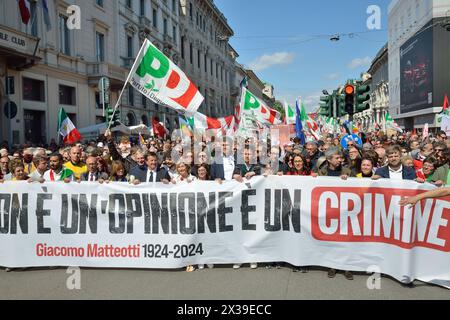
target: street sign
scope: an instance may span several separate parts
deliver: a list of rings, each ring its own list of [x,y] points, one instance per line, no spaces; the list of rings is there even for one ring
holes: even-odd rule
[[[351,134],[353,135],[347,135],[342,138],[341,142],[341,146],[345,149],[347,149],[349,140],[350,141],[354,141],[358,146],[362,147],[363,145],[361,138],[357,135],[355,134]]]

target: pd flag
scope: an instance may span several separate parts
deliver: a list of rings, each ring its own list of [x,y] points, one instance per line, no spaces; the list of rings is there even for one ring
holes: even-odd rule
[[[281,114],[277,111],[270,108],[266,106],[264,102],[259,99],[252,93],[244,87],[242,90],[241,100],[242,114],[248,116],[252,117],[258,122],[266,126],[282,124],[281,118]]]
[[[187,77],[185,73],[168,58],[148,40],[146,39],[143,44],[130,73],[131,77],[130,82],[132,86],[142,94],[157,104],[178,110],[182,113],[194,114],[202,103],[204,98],[191,80]]]

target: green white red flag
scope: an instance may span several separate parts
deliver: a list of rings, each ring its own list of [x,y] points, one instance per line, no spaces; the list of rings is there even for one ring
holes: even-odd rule
[[[281,114],[277,111],[269,107],[262,101],[255,96],[255,95],[245,88],[242,88],[241,103],[241,117],[250,118],[259,123],[265,126],[277,125],[282,124],[281,118]]]
[[[80,134],[68,116],[63,108],[61,108],[59,112],[58,119],[58,130],[59,134],[63,137],[63,140],[65,144],[72,144],[76,142],[81,140],[82,138]]]
[[[385,120],[386,124],[386,128],[395,130],[401,133],[403,133],[403,129],[400,128],[400,127],[393,119],[390,115],[389,112],[386,112]]]
[[[184,114],[193,115],[202,103],[204,98],[200,93],[198,89],[182,70],[177,66],[146,38],[141,48],[129,75],[129,81],[134,88],[149,99],[160,105],[174,109]]]
[[[296,115],[293,107],[292,107],[286,102],[284,103],[285,109],[285,120],[286,124],[295,124],[296,122]]]

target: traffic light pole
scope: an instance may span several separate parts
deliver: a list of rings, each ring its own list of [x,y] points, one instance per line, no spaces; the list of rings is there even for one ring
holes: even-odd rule
[[[338,130],[337,126],[338,114],[337,95],[337,91],[334,91],[333,94],[333,111],[332,109],[333,118],[337,120],[333,122],[335,123],[333,125],[334,134],[337,134],[337,130]]]

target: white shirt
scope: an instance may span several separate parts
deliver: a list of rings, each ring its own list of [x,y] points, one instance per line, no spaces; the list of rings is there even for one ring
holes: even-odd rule
[[[177,175],[174,177],[176,184],[184,184],[195,181],[198,179],[195,176],[189,175],[187,179],[182,178],[179,174],[175,174]]]
[[[96,178],[95,173],[88,172],[88,181],[96,181]]]
[[[232,180],[233,178],[233,173],[235,168],[234,157],[232,154],[231,156],[223,158],[224,176],[225,180]]]
[[[144,182],[156,182],[157,175],[157,171],[155,170],[151,171],[153,170],[148,169],[147,174],[146,181]],[[151,176],[151,174],[153,171],[153,175],[152,180],[149,180]]]
[[[390,167],[388,167],[389,171],[390,179],[397,180],[403,180],[403,175],[402,170],[403,172],[403,167],[402,164],[398,170],[394,170]]]

